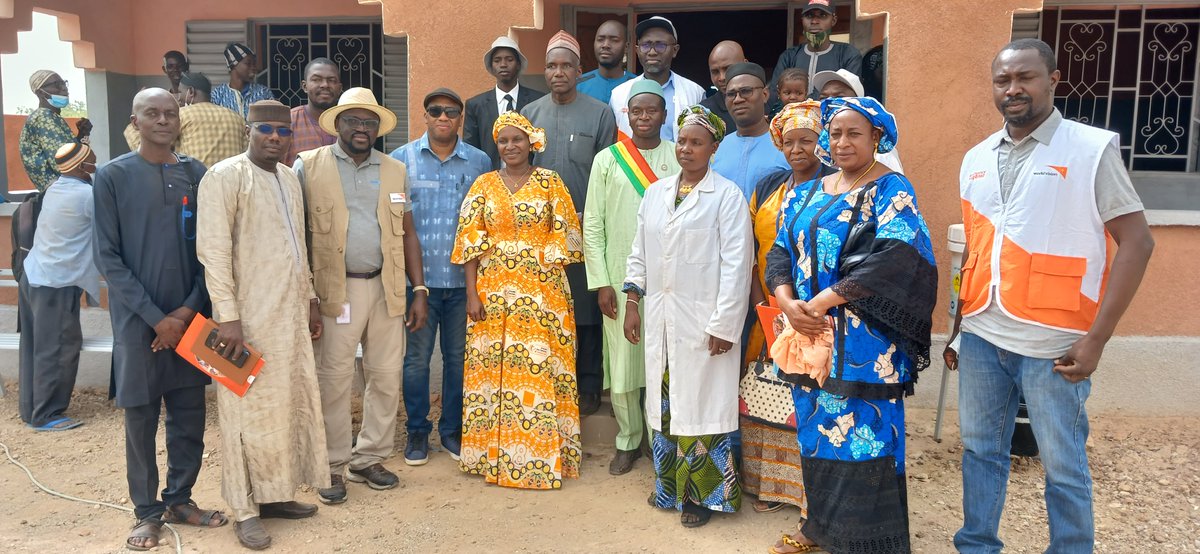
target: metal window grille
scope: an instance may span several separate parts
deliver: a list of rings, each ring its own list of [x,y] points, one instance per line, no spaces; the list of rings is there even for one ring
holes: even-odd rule
[[[1200,6],[1186,8],[1069,9],[1059,8],[1043,10],[1041,18],[1041,37],[1055,49],[1062,78],[1055,91],[1055,104],[1067,118],[1109,129],[1120,134],[1123,159],[1131,171],[1195,171],[1197,151],[1197,77],[1198,71],[1197,40],[1200,36]]]

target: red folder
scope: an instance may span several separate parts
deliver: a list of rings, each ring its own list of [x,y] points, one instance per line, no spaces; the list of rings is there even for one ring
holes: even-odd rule
[[[758,315],[759,321],[765,336],[767,345],[767,351],[769,351],[779,333],[781,333],[787,324],[782,311],[778,306],[775,296],[768,296],[769,303],[760,303],[755,306]]]
[[[245,347],[251,354],[241,368],[237,366],[206,345],[206,340],[212,331],[217,329],[216,324],[197,313],[176,348],[177,354],[214,380],[239,396],[243,398],[265,364],[260,352],[246,343]]]

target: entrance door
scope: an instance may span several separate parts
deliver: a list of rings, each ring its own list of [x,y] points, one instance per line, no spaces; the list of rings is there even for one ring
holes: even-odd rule
[[[673,65],[673,71],[705,87],[711,86],[708,65],[708,55],[716,44],[724,40],[733,40],[742,45],[747,59],[764,67],[769,77],[779,55],[788,45],[788,13],[786,9],[745,9],[731,10],[639,13],[639,21],[658,14],[672,21],[679,36],[680,51]]]

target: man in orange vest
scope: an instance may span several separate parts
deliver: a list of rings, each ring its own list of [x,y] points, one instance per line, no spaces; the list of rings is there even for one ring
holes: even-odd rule
[[[958,316],[945,359],[951,369],[961,368],[958,400],[963,453],[964,524],[953,540],[960,553],[999,553],[1003,546],[997,533],[1009,474],[1009,451],[1019,395],[1024,394],[1047,477],[1045,493],[1051,538],[1048,553],[1091,553],[1094,541],[1092,486],[1085,447],[1089,429],[1085,407],[1091,386],[1090,376],[1096,369],[1105,346],[1139,286],[1154,245],[1140,202],[1121,160],[1117,134],[1065,119],[1052,103],[1059,74],[1053,50],[1041,40],[1021,39],[1004,46],[992,64],[993,98],[1007,125],[968,152],[961,167],[960,188],[967,243]],[[961,326],[961,344],[953,344]]]

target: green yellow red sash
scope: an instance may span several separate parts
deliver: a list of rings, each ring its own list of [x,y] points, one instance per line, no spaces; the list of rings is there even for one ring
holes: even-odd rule
[[[643,196],[647,187],[658,179],[645,158],[631,140],[626,139],[617,142],[610,147],[618,166],[622,169],[634,188],[638,192],[639,196]]]

